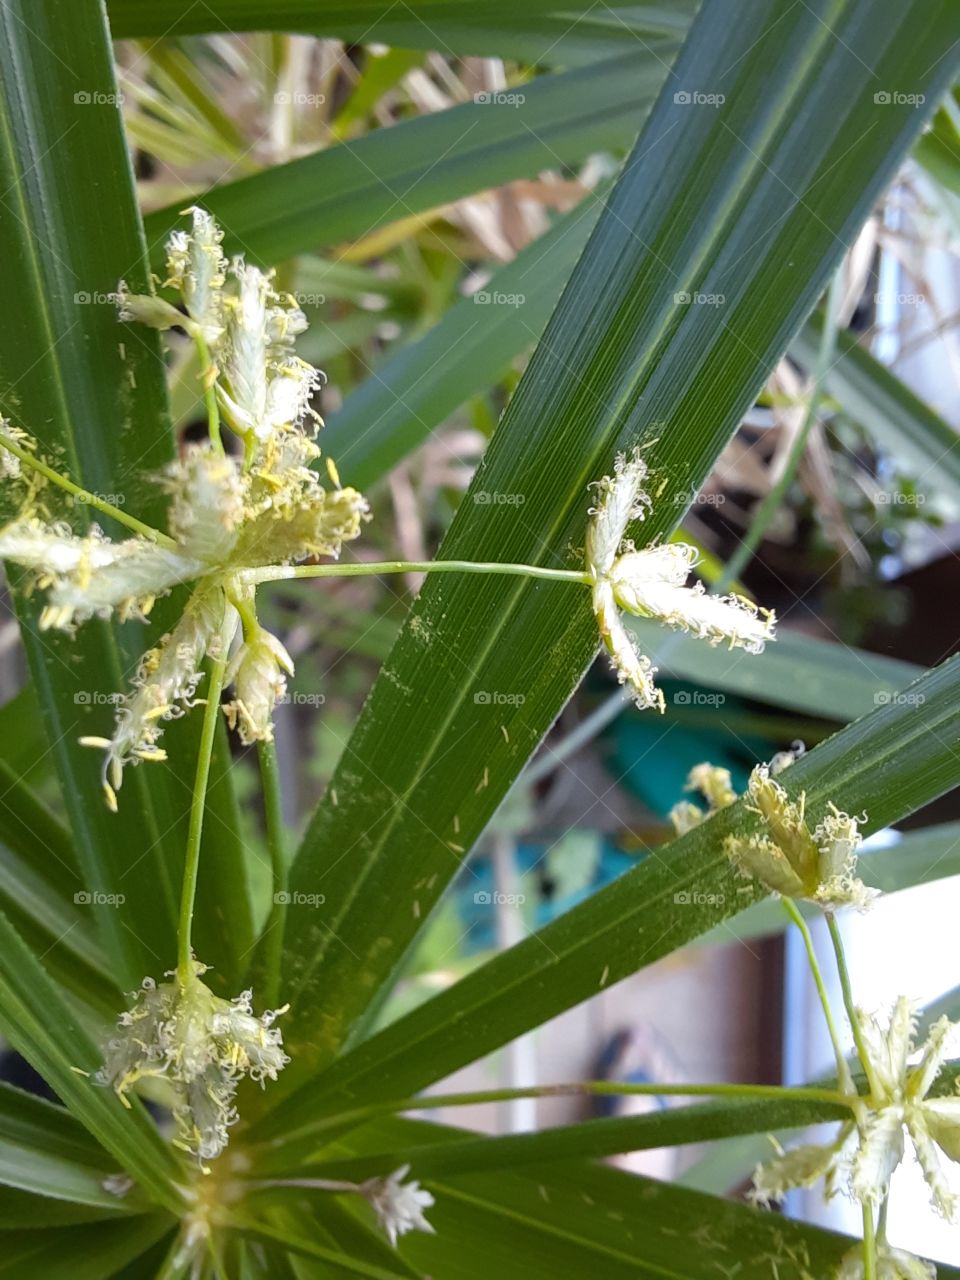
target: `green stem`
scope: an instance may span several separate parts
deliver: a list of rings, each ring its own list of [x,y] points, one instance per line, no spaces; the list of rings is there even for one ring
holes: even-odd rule
[[[788,916],[798,929],[803,940],[808,960],[823,1011],[835,1055],[838,1082],[844,1091],[855,1092],[853,1082],[840,1039],[823,976],[808,925],[795,902],[789,898],[782,898],[782,904]]]
[[[399,573],[422,572],[455,572],[530,577],[592,586],[592,577],[585,571],[552,569],[528,564],[450,560],[432,561],[392,561],[293,566],[271,566],[242,572],[241,577],[245,583],[255,585],[266,582],[305,578],[368,576]]]
[[[803,421],[793,441],[781,475],[760,505],[740,545],[727,563],[723,580],[727,583],[738,577],[755,552],[773,519],[779,510],[799,466],[822,399],[824,382],[834,356],[837,332],[837,314],[842,293],[842,272],[838,270],[832,278],[828,293],[825,319],[813,381]]]
[[[877,1280],[877,1254],[873,1212],[869,1204],[862,1204],[864,1280]]]
[[[208,433],[211,442],[220,453],[224,452],[221,435],[219,409],[216,398],[215,381],[213,374],[213,362],[206,339],[197,329],[193,331],[194,340],[201,362],[200,376],[208,418]]]
[[[271,864],[273,899],[263,939],[264,977],[264,1002],[271,1008],[278,1000],[286,914],[285,905],[288,875],[285,848],[285,829],[282,810],[282,795],[276,749],[274,742],[260,741],[257,746],[264,807],[267,841]]]
[[[41,475],[85,504],[110,517],[140,535],[164,547],[176,549],[177,543],[167,535],[130,515],[59,473],[28,450],[23,448],[5,434],[0,431],[0,446],[18,458],[22,464]]]
[[[198,752],[198,759],[190,812],[178,931],[178,977],[185,985],[192,977],[192,923],[196,894],[207,788],[230,644],[236,624],[233,606],[227,603],[217,656],[212,660]]]
[[[875,1097],[879,1092],[868,1048],[864,1039],[856,1013],[856,1008],[841,935],[833,912],[824,912],[836,959],[836,963],[845,1007],[859,1058],[868,1082],[871,1092]]]
[[[759,1099],[778,1101],[813,1102],[851,1108],[855,1101],[851,1096],[834,1090],[815,1087],[792,1087],[738,1084],[671,1084],[656,1083],[640,1084],[603,1080],[577,1082],[463,1093],[422,1095],[367,1105],[329,1116],[298,1131],[295,1137],[302,1138],[329,1128],[352,1127],[384,1115],[510,1101],[523,1098],[541,1098],[567,1096],[618,1096],[622,1095],[731,1098],[740,1100]]]

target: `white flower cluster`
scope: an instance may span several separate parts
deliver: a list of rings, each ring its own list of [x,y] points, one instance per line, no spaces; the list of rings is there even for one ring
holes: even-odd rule
[[[368,1200],[373,1208],[379,1224],[392,1246],[396,1246],[397,1238],[412,1230],[433,1233],[434,1229],[424,1216],[424,1210],[434,1205],[434,1197],[427,1191],[421,1188],[418,1181],[403,1182],[411,1169],[407,1163],[386,1177],[371,1179],[361,1184],[358,1189]]]
[[[245,640],[230,669],[236,695],[226,712],[246,743],[271,738],[273,710],[294,667],[283,646],[256,623],[253,592],[244,572],[320,556],[338,557],[344,542],[356,538],[369,511],[362,494],[341,485],[334,466],[327,464],[332,488],[325,487],[312,465],[321,453],[314,439],[320,420],[309,407],[320,373],[292,353],[293,339],[306,328],[306,319],[291,297],[275,292],[271,276],[237,258],[227,263],[220,246],[221,234],[210,215],[195,207],[190,231],[174,231],[168,246],[168,285],[179,290],[184,312],[156,297],[132,295],[121,285],[121,317],[164,329],[178,324],[196,339],[211,361],[204,374],[206,388],[213,391],[224,421],[243,442],[243,458],[225,452],[219,439],[188,447],[161,479],[170,497],[167,535],[110,540],[95,526],[83,536],[47,518],[34,493],[19,517],[0,531],[0,556],[30,570],[33,586],[47,593],[40,626],[71,630],[92,617],[146,618],[158,598],[180,583],[197,583],[178,624],[143,659],[132,691],[120,706],[113,735],[82,740],[105,750],[104,789],[108,804],[115,809],[125,764],[165,758],[159,742],[164,721],[182,714],[194,702],[203,658],[217,656],[242,616]]]
[[[629,685],[639,708],[664,707],[663,693],[653,684],[655,671],[649,659],[636,651],[623,623],[620,610],[641,617],[650,617],[715,644],[724,642],[752,653],[761,653],[767,640],[773,639],[774,614],[737,595],[713,596],[698,582],[693,587],[685,585],[698,557],[696,549],[684,543],[669,543],[636,551],[625,535],[631,522],[643,519],[652,503],[644,488],[648,469],[638,450],[629,457],[618,456],[613,474],[598,482],[599,497],[586,534],[586,563],[593,580],[593,605],[601,636],[621,684]]]
[[[862,1203],[876,1208],[886,1197],[893,1173],[904,1157],[906,1136],[910,1139],[928,1185],[935,1208],[947,1219],[956,1219],[958,1200],[948,1187],[938,1151],[952,1161],[960,1161],[960,1095],[928,1096],[946,1057],[947,1040],[957,1028],[944,1017],[933,1024],[923,1045],[917,1046],[915,1011],[910,1001],[903,996],[895,1004],[886,1027],[873,1015],[857,1010],[858,1031],[867,1049],[869,1094],[860,1099],[853,1119],[842,1124],[834,1141],[824,1144],[799,1146],[756,1168],[753,1197],[763,1204],[783,1197],[790,1188],[810,1186],[825,1177],[828,1196],[846,1188]],[[908,1060],[919,1050],[919,1061],[911,1067]]]
[[[239,1083],[245,1076],[263,1085],[267,1079],[274,1080],[289,1060],[282,1048],[282,1033],[272,1024],[285,1009],[253,1015],[249,990],[230,1002],[214,995],[200,978],[206,967],[194,961],[189,979],[158,984],[146,978],[130,1010],[120,1016],[116,1036],[106,1044],[104,1065],[97,1076],[98,1083],[112,1086],[122,1101],[139,1080],[148,1077],[161,1078],[172,1088],[178,1145],[195,1155],[201,1162],[217,1157],[228,1142],[228,1130],[238,1117],[233,1101]]]

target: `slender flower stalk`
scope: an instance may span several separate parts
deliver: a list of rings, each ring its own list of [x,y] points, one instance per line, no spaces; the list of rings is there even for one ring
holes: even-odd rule
[[[347,563],[314,565],[270,566],[245,572],[241,576],[244,582],[257,585],[267,582],[314,578],[366,576],[380,576],[390,574],[425,573],[492,574],[506,576],[517,576],[584,585],[591,585],[590,575],[583,571],[554,569],[521,563],[464,561],[460,560],[408,561],[395,560],[380,562],[359,561]]]
[[[191,803],[178,929],[178,977],[182,984],[188,981],[193,970],[192,925],[197,885],[207,790],[228,656],[228,647],[235,628],[232,606],[227,605],[216,651],[212,659],[198,753],[197,767]]]
[[[817,1103],[851,1110],[856,1104],[856,1099],[841,1091],[813,1086],[801,1087],[731,1083],[636,1083],[631,1081],[586,1080],[553,1084],[454,1093],[412,1096],[359,1106],[328,1116],[297,1129],[296,1140],[310,1140],[327,1130],[337,1130],[362,1124],[382,1116],[499,1103],[531,1098],[640,1096],[690,1098],[727,1098],[731,1100],[763,1100],[779,1102]],[[282,1149],[286,1139],[270,1139],[270,1150]]]
[[[787,915],[797,928],[803,941],[809,966],[814,980],[835,1058],[838,1082],[845,1093],[855,1093],[854,1085],[834,1017],[832,1008],[822,972],[808,925],[803,916],[791,898],[783,898],[782,902]]]
[[[288,875],[280,776],[275,745],[268,740],[257,743],[258,758],[263,796],[267,842],[271,867],[272,904],[261,941],[264,971],[265,997],[268,1003],[273,1003],[278,997],[285,928]]]
[[[342,1180],[305,1177],[281,1178],[257,1180],[253,1185],[262,1189],[289,1187],[332,1193],[351,1193],[364,1197],[374,1211],[378,1224],[394,1249],[399,1237],[413,1230],[434,1234],[434,1229],[423,1213],[435,1203],[433,1195],[422,1188],[417,1180],[407,1180],[411,1165],[405,1164],[384,1177],[375,1177],[359,1183]]]

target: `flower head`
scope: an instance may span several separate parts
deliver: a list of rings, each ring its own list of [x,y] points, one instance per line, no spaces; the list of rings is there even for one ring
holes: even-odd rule
[[[404,1165],[386,1177],[372,1179],[360,1185],[360,1192],[366,1197],[375,1211],[379,1224],[392,1246],[396,1246],[397,1238],[412,1230],[434,1233],[434,1229],[424,1216],[424,1210],[435,1204],[434,1197],[420,1186],[418,1181],[403,1182],[410,1170],[410,1165]]]
[[[759,765],[751,773],[748,789],[751,809],[762,817],[765,831],[759,834],[726,836],[723,851],[744,877],[759,879],[770,891],[792,898],[806,898],[831,911],[848,904],[865,909],[877,895],[856,876],[858,850],[862,840],[857,819],[842,812],[831,804],[828,812],[812,832],[806,824],[803,796],[795,803],[765,765]]]
[[[282,1047],[282,1033],[272,1024],[284,1009],[253,1015],[250,990],[229,1001],[215,996],[200,978],[206,967],[194,961],[190,976],[184,981],[177,975],[162,985],[146,978],[130,1009],[120,1016],[116,1034],[105,1046],[104,1064],[97,1076],[97,1083],[112,1086],[122,1101],[139,1080],[148,1077],[162,1078],[170,1085],[174,1096],[173,1112],[177,1128],[177,1144],[204,1162],[219,1155],[228,1142],[228,1129],[238,1119],[233,1100],[239,1083],[245,1076],[263,1085],[267,1079],[274,1080],[289,1060]]]
[[[221,250],[222,233],[206,211],[192,208],[190,230],[175,230],[168,244],[168,286],[178,289],[183,313],[153,295],[133,295],[120,286],[121,317],[166,329],[177,323],[197,339],[213,361],[203,376],[213,389],[227,425],[243,438],[243,457],[225,451],[218,439],[188,446],[158,479],[169,497],[168,533],[148,532],[115,542],[94,525],[80,534],[64,523],[48,520],[34,499],[0,533],[0,556],[27,569],[27,587],[47,594],[39,625],[69,631],[93,617],[147,618],[157,598],[188,582],[194,587],[179,622],[144,656],[130,694],[121,700],[112,737],[86,736],[84,743],[105,750],[104,790],[109,806],[115,809],[125,764],[165,758],[159,743],[163,722],[184,713],[194,702],[204,659],[220,656],[215,647],[230,644],[239,619],[232,606],[242,599],[254,617],[255,571],[319,556],[338,557],[345,542],[356,538],[369,514],[365,498],[343,484],[328,461],[329,486],[313,466],[321,453],[314,438],[321,422],[309,406],[321,374],[293,354],[293,340],[307,325],[293,299],[274,290],[271,276],[237,258],[228,263]],[[281,643],[260,628],[243,643],[229,672],[237,693],[225,711],[245,742],[271,738],[273,710],[294,667]],[[20,470],[16,454],[2,448],[3,477],[16,480]],[[17,449],[34,448],[22,433],[7,429]]]
[[[955,1219],[959,1201],[947,1186],[939,1154],[960,1163],[960,1097],[956,1093],[940,1097],[928,1096],[945,1058],[947,1041],[956,1026],[943,1017],[932,1026],[923,1045],[917,1046],[914,1007],[908,999],[902,996],[894,1005],[889,1020],[883,1025],[875,1015],[856,1011],[859,1038],[866,1047],[869,1094],[857,1099],[855,1118],[842,1124],[833,1143],[797,1147],[758,1167],[754,1176],[754,1198],[764,1203],[782,1198],[790,1188],[808,1186],[825,1176],[829,1195],[844,1187],[863,1204],[875,1207],[886,1198],[893,1172],[902,1161],[908,1137],[926,1178],[934,1205],[945,1218]],[[920,1055],[915,1066],[908,1065],[916,1052]]]
[[[644,488],[648,467],[637,449],[630,456],[618,455],[613,476],[604,477],[598,484],[599,498],[591,513],[586,540],[586,563],[593,580],[593,606],[602,639],[621,683],[629,686],[639,707],[664,707],[664,698],[653,682],[655,671],[648,658],[638,654],[624,626],[620,612],[652,618],[715,644],[725,642],[753,653],[761,652],[767,640],[773,639],[774,614],[737,595],[715,596],[708,594],[700,582],[691,587],[686,584],[697,558],[696,548],[680,542],[636,550],[625,536],[631,522],[644,519],[652,503]]]

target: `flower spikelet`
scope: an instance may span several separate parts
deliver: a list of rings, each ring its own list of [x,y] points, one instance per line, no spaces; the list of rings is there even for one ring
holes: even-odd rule
[[[418,1181],[403,1182],[410,1170],[410,1165],[403,1165],[387,1177],[371,1179],[360,1185],[360,1191],[368,1199],[374,1210],[381,1228],[387,1236],[392,1246],[396,1246],[397,1238],[412,1230],[433,1233],[434,1229],[424,1215],[424,1210],[434,1205],[434,1198],[430,1193],[421,1188]]]
[[[681,801],[670,810],[670,817],[677,835],[683,835],[723,808],[727,807],[737,799],[737,794],[733,787],[731,773],[727,769],[704,762],[690,769],[686,782],[686,790],[699,792],[706,798],[709,808],[705,811],[690,801]]]
[[[859,1009],[855,1014],[859,1038],[865,1047],[869,1094],[858,1098],[854,1118],[841,1126],[834,1142],[818,1146],[800,1147],[758,1167],[754,1180],[754,1198],[764,1202],[780,1198],[792,1187],[811,1185],[822,1173],[827,1179],[828,1193],[843,1187],[862,1203],[875,1208],[887,1197],[893,1172],[902,1161],[908,1137],[929,1186],[933,1206],[945,1217],[953,1221],[957,1214],[958,1200],[948,1187],[940,1155],[960,1163],[960,1095],[929,1096],[945,1058],[948,1037],[955,1033],[956,1026],[943,1017],[931,1027],[925,1042],[918,1047],[914,1006],[906,997],[899,998],[886,1021]],[[919,1061],[912,1068],[908,1063],[919,1050]]]
[[[773,636],[774,614],[737,595],[712,596],[698,583],[691,587],[685,585],[698,557],[695,547],[678,542],[636,550],[625,534],[631,522],[644,519],[652,504],[644,487],[649,470],[639,451],[617,457],[613,476],[604,477],[596,486],[599,496],[591,510],[585,545],[586,566],[593,583],[593,607],[601,636],[620,682],[630,687],[638,706],[665,708],[663,696],[653,683],[654,669],[648,659],[637,653],[622,621],[621,611],[637,616],[655,618],[666,625],[682,629],[713,644],[724,642],[757,654]]]
[[[108,806],[114,811],[126,764],[166,759],[166,754],[158,744],[163,730],[163,722],[177,718],[193,705],[202,675],[201,663],[222,627],[226,605],[223,595],[218,589],[197,588],[175,628],[144,656],[130,693],[119,702],[114,734],[110,739],[87,737],[81,739],[82,744],[105,750],[103,784]]]
[[[828,813],[811,833],[805,819],[803,795],[798,802],[791,800],[782,785],[772,777],[768,766],[762,765],[753,769],[748,788],[750,808],[763,819],[764,830],[760,833],[728,836],[724,843],[724,852],[745,878],[758,878],[770,891],[794,898],[805,898],[830,911],[850,904],[864,910],[877,895],[856,876],[857,852],[862,841],[857,820],[830,805]]]
[[[167,285],[179,290],[189,318],[208,344],[215,344],[223,332],[223,290],[225,281],[226,260],[221,247],[223,233],[209,213],[201,208],[194,206],[184,211],[192,216],[192,231],[176,230],[171,234],[167,248]]]
[[[130,1009],[120,1016],[115,1035],[107,1043],[97,1083],[112,1086],[122,1101],[142,1077],[162,1078],[171,1086],[178,1144],[203,1162],[218,1156],[228,1142],[228,1129],[238,1119],[234,1099],[239,1081],[247,1077],[261,1084],[275,1079],[289,1060],[282,1047],[282,1034],[273,1024],[283,1009],[254,1016],[250,990],[230,1001],[215,996],[200,979],[206,967],[195,962],[186,980],[175,974],[172,981],[159,984],[146,978]]]
[[[195,575],[202,566],[199,561],[139,537],[113,543],[95,526],[84,536],[77,535],[64,523],[49,524],[29,515],[0,529],[0,558],[8,559],[29,571],[32,587],[45,590],[47,602],[40,616],[40,628],[69,630],[95,616],[108,617],[115,610],[122,619],[147,616],[157,596]]]
[[[273,740],[272,719],[274,708],[286,693],[286,678],[294,673],[293,662],[285,648],[276,636],[258,626],[254,634],[246,639],[234,657],[227,678],[234,683],[235,697],[225,708],[230,727],[238,729],[243,744]]]

